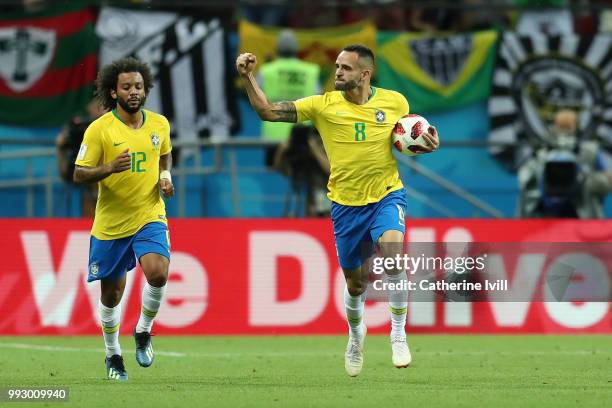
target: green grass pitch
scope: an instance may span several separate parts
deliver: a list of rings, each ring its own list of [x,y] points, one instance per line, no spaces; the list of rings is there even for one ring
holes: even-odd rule
[[[506,336],[410,335],[409,340],[414,362],[407,370],[392,367],[388,337],[371,335],[366,339],[363,371],[359,377],[350,378],[344,373],[343,356],[346,340],[345,336],[289,336],[184,337],[154,336],[154,348],[158,354],[152,368],[140,368],[135,361],[133,338],[125,336],[120,339],[130,380],[124,384],[105,380],[103,342],[102,337],[0,337],[0,387],[70,387],[69,403],[22,403],[12,406],[109,407],[113,406],[238,407],[343,407],[456,406],[473,408],[478,406],[513,407],[608,407],[612,398],[612,336]]]

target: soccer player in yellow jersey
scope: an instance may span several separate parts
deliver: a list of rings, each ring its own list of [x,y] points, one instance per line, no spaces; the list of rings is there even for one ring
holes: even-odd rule
[[[256,57],[250,53],[240,54],[235,63],[243,81],[251,104],[262,120],[292,122],[311,120],[320,133],[331,167],[327,193],[332,202],[332,219],[339,262],[345,276],[347,286],[344,293],[345,307],[349,328],[349,339],[345,355],[345,369],[350,376],[359,375],[363,364],[363,350],[366,328],[362,320],[369,272],[364,265],[374,244],[381,244],[382,256],[391,257],[401,251],[405,230],[404,217],[406,206],[405,193],[392,152],[391,133],[396,122],[404,115],[408,114],[409,107],[405,97],[394,91],[372,87],[370,82],[375,66],[373,52],[363,45],[349,45],[342,50],[336,60],[335,91],[288,102],[270,103],[256,82],[252,72],[257,63]],[[407,367],[412,359],[406,340],[405,327],[407,307],[407,292],[390,292],[389,299],[392,321],[391,340],[393,364],[397,367]],[[420,153],[433,152],[439,147],[439,140],[435,128],[431,127],[424,136],[426,144]],[[387,272],[389,282],[401,282],[407,278],[404,270]]]
[[[128,379],[118,342],[121,311],[120,303],[126,282],[126,272],[134,268],[138,259],[147,281],[143,289],[141,314],[134,332],[137,362],[144,367],[150,366],[154,359],[150,333],[153,322],[164,296],[168,274],[170,255],[170,244],[164,202],[160,195],[171,197],[174,191],[170,173],[171,159],[170,127],[166,118],[159,114],[142,109],[153,81],[149,66],[131,57],[113,62],[101,69],[96,80],[96,95],[102,105],[110,111],[93,122],[87,129],[75,163],[74,181],[78,183],[98,183],[99,191],[94,221],[91,233],[88,272],[88,281],[101,280],[101,294],[99,309],[106,348],[106,369],[108,379],[124,381]]]

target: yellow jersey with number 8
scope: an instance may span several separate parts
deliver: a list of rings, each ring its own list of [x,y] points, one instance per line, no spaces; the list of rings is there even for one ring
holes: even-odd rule
[[[381,88],[372,87],[372,94],[369,100],[363,105],[354,104],[346,99],[341,91],[334,91],[297,100],[295,104],[299,121],[311,120],[321,136],[331,167],[331,172],[328,183],[328,197],[333,201],[342,205],[359,206],[377,202],[391,192],[403,188],[397,168],[397,163],[392,153],[391,135],[395,123],[404,115],[408,114],[409,106],[405,97],[397,92]]]
[[[102,240],[118,239],[133,235],[146,224],[155,221],[167,223],[165,205],[158,188],[159,174],[159,157],[171,153],[170,128],[168,120],[162,115],[142,109],[144,122],[140,128],[134,129],[123,123],[115,111],[108,112],[93,122],[86,130],[75,164],[86,167],[93,167],[110,162],[127,149],[131,157],[131,169],[118,173],[114,173],[98,182],[99,190],[94,222],[91,233],[95,238]]]

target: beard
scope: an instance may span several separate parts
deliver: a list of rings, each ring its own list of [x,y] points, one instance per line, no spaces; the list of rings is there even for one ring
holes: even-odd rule
[[[341,82],[342,83],[335,82],[334,87],[335,85],[335,90],[346,91],[348,91],[354,89],[358,86],[357,81],[353,80],[347,80],[349,81]]]
[[[138,112],[144,105],[146,98],[147,97],[142,97],[136,107],[130,105],[128,101],[121,98],[117,98],[117,103],[121,106],[123,110],[130,114],[133,114]]]

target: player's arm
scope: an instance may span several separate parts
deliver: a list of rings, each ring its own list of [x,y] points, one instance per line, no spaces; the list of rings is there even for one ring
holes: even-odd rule
[[[310,149],[311,153],[325,174],[329,176],[331,171],[330,163],[324,149],[320,141],[321,140],[314,137],[309,137],[308,142]]]
[[[297,111],[294,103],[290,101],[286,101],[274,103],[270,103],[262,90],[258,84],[253,74],[253,70],[257,63],[255,55],[250,53],[245,53],[238,56],[236,62],[236,67],[242,79],[251,105],[262,120],[274,122],[284,122],[297,123]]]
[[[117,173],[125,171],[131,168],[131,158],[128,152],[129,149],[125,149],[122,153],[117,156],[113,161],[92,167],[76,165],[73,177],[73,181],[78,184],[94,183],[104,179],[113,173]]]
[[[58,167],[58,171],[62,178],[66,179],[68,174],[68,164],[65,159],[65,155],[63,150],[66,146],[68,135],[69,130],[67,125],[62,128],[61,132],[57,136],[55,141],[56,147],[56,156]]]
[[[171,197],[174,193],[174,189],[171,177],[170,171],[172,164],[172,157],[170,153],[160,156],[159,165],[159,170],[160,174],[159,185],[161,191],[164,197]]]

